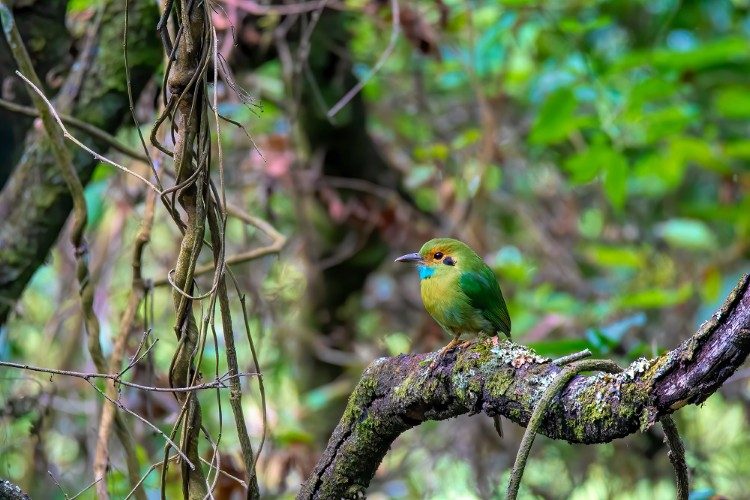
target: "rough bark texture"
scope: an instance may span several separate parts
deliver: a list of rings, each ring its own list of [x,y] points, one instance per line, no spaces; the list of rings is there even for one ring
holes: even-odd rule
[[[171,106],[177,109],[172,123],[175,132],[174,163],[177,186],[185,186],[178,190],[178,199],[185,213],[185,227],[175,268],[173,298],[176,320],[174,329],[179,341],[170,370],[170,387],[183,387],[193,385],[197,377],[195,359],[202,334],[197,324],[193,310],[194,300],[188,296],[194,293],[193,271],[203,243],[208,195],[208,166],[204,163],[208,153],[204,148],[205,121],[201,129],[201,119],[205,120],[205,77],[201,64],[207,52],[205,33],[208,28],[205,7],[188,0],[182,0],[174,8],[174,15],[182,35],[175,38],[175,59],[167,78]],[[199,443],[202,418],[197,392],[179,392],[174,395],[183,409],[179,445],[194,467],[190,467],[186,460],[180,460],[183,498],[193,500],[206,498],[208,493],[205,475],[200,464]]]
[[[0,479],[0,499],[7,500],[30,500],[30,497],[25,493],[16,485],[7,480]]]
[[[72,202],[67,186],[55,165],[44,131],[27,136],[24,153],[0,195],[0,273],[0,325],[4,324],[10,311],[36,269],[42,264],[70,213]],[[124,2],[110,2],[104,14],[98,48],[90,69],[85,77],[71,114],[110,133],[114,132],[129,114],[122,49]],[[129,50],[134,97],[139,94],[161,60],[159,41],[151,28],[156,25],[158,13],[153,3],[145,0],[131,0]],[[74,163],[81,182],[86,185],[97,162],[91,155],[77,149],[74,154]],[[97,150],[105,150],[106,144],[85,139],[87,144]]]
[[[45,91],[49,91],[58,73],[65,71],[69,68],[71,60],[69,53],[71,44],[70,35],[65,24],[65,13],[68,0],[29,0],[22,2],[6,2],[12,10],[17,25],[33,63],[37,73],[43,81]],[[0,189],[4,185],[20,155],[26,133],[34,119],[0,108]],[[17,68],[4,37],[0,36],[0,92],[3,98],[27,105],[31,102],[22,82],[13,74]]]
[[[502,415],[522,426],[526,425],[539,397],[562,369],[525,347],[506,341],[495,343],[487,339],[456,351],[445,357],[432,374],[427,369],[433,354],[404,355],[376,360],[368,367],[350,399],[345,412],[314,471],[304,485],[298,498],[336,498],[356,496],[364,491],[394,439],[403,432],[427,420],[441,420],[464,414]],[[691,337],[675,349],[657,358],[637,360],[621,373],[575,377],[552,403],[539,431],[552,438],[581,443],[605,443],[648,428],[660,418],[687,404],[702,403],[743,363],[750,350],[750,278],[745,275],[720,310]]]

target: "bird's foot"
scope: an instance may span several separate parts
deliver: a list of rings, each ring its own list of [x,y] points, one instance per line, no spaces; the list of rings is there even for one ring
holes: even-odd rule
[[[458,345],[457,348],[458,349],[462,349],[467,347],[471,345],[474,342],[471,340],[466,340]]]
[[[431,374],[433,371],[441,362],[446,353],[452,350],[461,343],[460,342],[457,337],[453,339],[438,352],[428,368],[428,374]]]

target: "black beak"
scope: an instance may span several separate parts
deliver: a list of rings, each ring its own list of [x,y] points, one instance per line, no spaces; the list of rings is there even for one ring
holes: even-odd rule
[[[414,252],[416,253],[412,253],[401,256],[396,259],[395,258],[395,262],[423,262],[422,256],[418,253]]]

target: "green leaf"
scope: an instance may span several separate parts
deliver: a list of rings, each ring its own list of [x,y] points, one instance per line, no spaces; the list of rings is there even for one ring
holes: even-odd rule
[[[639,308],[643,309],[650,308],[659,308],[673,306],[682,303],[690,297],[692,293],[692,285],[687,283],[677,289],[660,289],[662,288],[644,290],[622,296],[616,303],[621,308]]]
[[[604,190],[608,200],[616,212],[621,212],[625,202],[627,194],[627,185],[628,169],[627,160],[620,153],[613,155],[609,162],[605,167],[603,185],[604,183]]]
[[[411,341],[410,337],[403,333],[398,332],[384,336],[383,341],[388,351],[389,355],[394,356],[400,354],[409,352],[411,345]]]
[[[681,136],[672,139],[669,143],[669,155],[684,165],[691,164],[710,170],[726,174],[731,172],[728,166],[721,158],[721,154],[716,151],[711,143],[701,138]]]
[[[645,262],[645,256],[642,251],[637,249],[619,246],[614,246],[592,245],[587,248],[584,253],[588,259],[597,265],[605,267],[639,268],[643,266]]]
[[[462,149],[475,144],[482,138],[483,133],[481,129],[474,127],[472,127],[465,130],[458,134],[451,144],[452,148],[457,150]]]
[[[627,161],[619,152],[604,144],[594,144],[586,150],[571,157],[564,163],[564,167],[570,173],[572,184],[583,184],[593,181],[599,173],[612,171],[609,188],[605,187],[608,197],[610,196],[610,188],[615,201],[624,201],[624,191],[625,187],[616,185],[627,176]]]
[[[715,248],[717,243],[715,236],[705,223],[701,221],[689,219],[671,219],[656,226],[656,234],[663,239],[670,245],[677,248],[683,248],[693,250],[710,250]]]
[[[299,428],[293,427],[284,427],[280,426],[279,428],[274,430],[274,440],[281,445],[286,445],[296,443],[302,443],[309,444],[314,442],[314,436],[311,434]]]
[[[618,61],[613,70],[623,71],[633,67],[654,65],[660,68],[685,71],[690,70],[697,70],[717,65],[726,65],[727,63],[747,61],[750,56],[750,44],[747,39],[739,36],[733,36],[711,41],[697,46],[693,50],[682,51],[669,49],[655,50],[646,50],[629,54]]]
[[[445,161],[448,157],[450,152],[449,147],[444,143],[438,142],[436,143],[424,146],[419,146],[415,147],[413,152],[415,160],[419,162],[436,161]]]
[[[734,86],[719,89],[714,99],[714,110],[721,116],[728,118],[736,118],[740,119],[750,117],[750,96],[746,87]]]
[[[548,95],[546,100],[539,111],[532,126],[529,140],[535,144],[551,144],[559,142],[565,139],[578,125],[575,119],[574,114],[577,105],[573,92],[567,88],[563,88]]]
[[[724,147],[724,151],[727,156],[738,159],[746,160],[750,160],[750,140],[742,139],[737,140],[725,143]]]
[[[578,222],[578,230],[584,237],[592,239],[598,238],[602,231],[604,226],[604,218],[601,210],[594,208],[590,208],[583,212]]]
[[[720,295],[722,286],[722,275],[716,267],[712,267],[706,272],[702,286],[700,291],[703,301],[708,303],[717,301]]]
[[[631,180],[631,193],[635,193],[656,198],[663,196],[665,193],[678,187],[682,181],[686,165],[682,158],[672,154],[668,151],[659,151],[659,152],[647,154],[635,163]]]
[[[485,192],[492,192],[498,189],[502,182],[502,171],[500,166],[492,164],[488,166],[485,172],[483,182]]]

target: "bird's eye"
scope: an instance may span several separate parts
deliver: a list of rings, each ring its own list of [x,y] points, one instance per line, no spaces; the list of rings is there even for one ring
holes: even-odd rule
[[[434,258],[437,260],[438,260],[442,259],[444,254],[441,252],[437,252],[434,254]]]
[[[443,263],[450,266],[454,266],[455,264],[455,263],[454,259],[449,256],[443,260]]]

